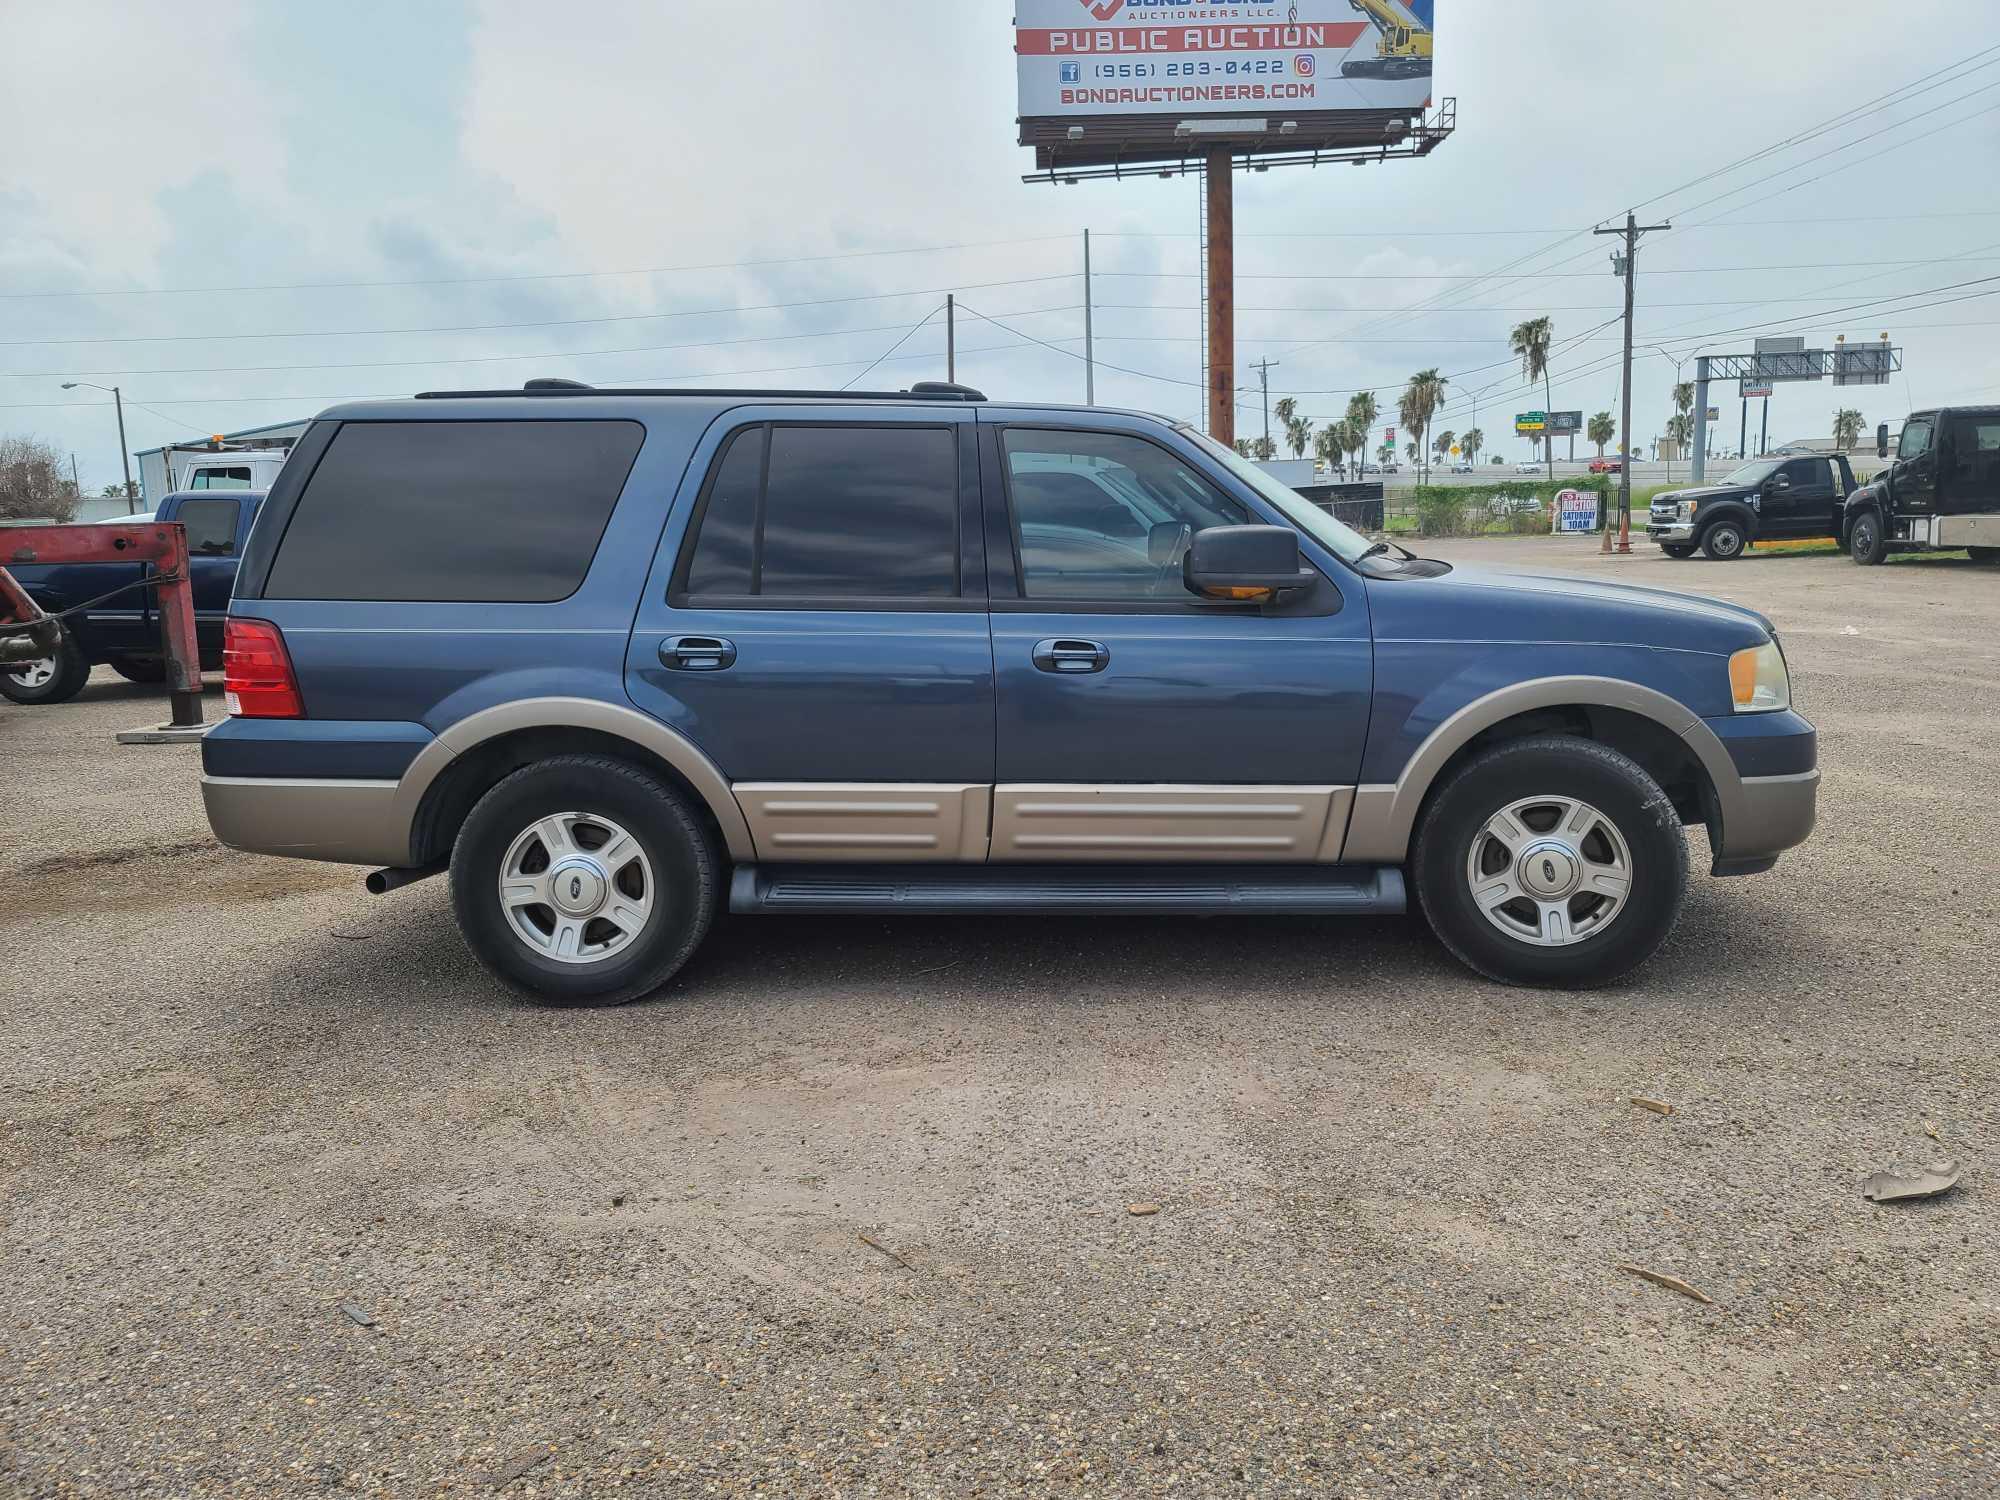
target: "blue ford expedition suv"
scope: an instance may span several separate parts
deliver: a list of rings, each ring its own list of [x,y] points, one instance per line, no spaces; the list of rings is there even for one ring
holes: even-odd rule
[[[1441,942],[1482,975],[1570,987],[1612,980],[1652,955],[1677,919],[1688,873],[1686,825],[1705,824],[1715,875],[1761,872],[1812,830],[1817,782],[1815,730],[1791,709],[1786,662],[1769,622],[1749,610],[1662,592],[1452,567],[1355,534],[1192,428],[1139,412],[992,403],[967,387],[921,384],[907,392],[608,391],[537,381],[523,389],[341,405],[314,422],[269,494],[245,550],[227,625],[225,673],[232,715],[203,744],[205,807],[221,840],[249,851],[372,865],[378,892],[448,868],[457,921],[475,954],[502,979],[553,1003],[621,1003],[655,990],[689,957],[722,904],[737,913],[1398,913],[1413,893]]]

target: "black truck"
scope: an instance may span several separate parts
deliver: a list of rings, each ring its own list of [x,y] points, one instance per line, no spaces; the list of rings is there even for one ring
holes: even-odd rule
[[[1651,501],[1646,534],[1671,558],[1689,558],[1698,548],[1713,560],[1730,560],[1741,556],[1753,541],[1842,537],[1842,502],[1857,485],[1845,454],[1828,455],[1779,454],[1755,459],[1740,465],[1719,483],[1658,493]]]
[[[1939,408],[1913,413],[1904,422],[1891,466],[1846,497],[1843,535],[1852,558],[1862,565],[1880,564],[1891,551],[1967,550],[1974,562],[2000,562],[2000,406]],[[1886,424],[1877,427],[1877,455],[1890,457],[1888,429]]]

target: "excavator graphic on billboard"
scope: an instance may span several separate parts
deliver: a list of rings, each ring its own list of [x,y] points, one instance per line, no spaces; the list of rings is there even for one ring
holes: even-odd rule
[[[1431,76],[1434,33],[1419,11],[1429,12],[1430,6],[1421,0],[1413,4],[1400,0],[1349,0],[1354,10],[1363,14],[1378,31],[1377,56],[1342,62],[1342,75],[1349,79],[1400,80]]]

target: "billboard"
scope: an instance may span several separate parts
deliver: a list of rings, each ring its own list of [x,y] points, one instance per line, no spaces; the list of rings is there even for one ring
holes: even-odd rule
[[[1768,385],[1778,381],[1819,380],[1824,364],[1824,350],[1806,350],[1803,336],[1758,337],[1754,343],[1753,384]]]
[[[1739,397],[1743,399],[1760,398],[1769,398],[1772,394],[1772,385],[1768,382],[1759,382],[1747,378],[1739,379]]]
[[[1886,342],[1876,345],[1849,345],[1839,342],[1834,351],[1833,382],[1835,386],[1888,384],[1890,373],[1895,369],[1894,352]]]
[[[1422,114],[1431,97],[1434,0],[1186,0],[1014,0],[1020,143],[1036,147],[1038,167],[1170,159],[1226,143],[1238,153],[1381,145]]]
[[[1547,431],[1553,435],[1577,434],[1583,430],[1583,415],[1580,411],[1547,412]]]

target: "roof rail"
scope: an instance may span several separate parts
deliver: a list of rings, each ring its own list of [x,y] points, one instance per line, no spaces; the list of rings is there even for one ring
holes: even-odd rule
[[[846,390],[818,390],[702,387],[670,388],[597,387],[573,380],[546,377],[528,380],[521,388],[423,391],[416,393],[415,400],[470,398],[566,397],[588,395],[690,397],[752,397],[892,401],[978,402],[988,400],[982,390],[950,382],[921,381],[904,391]]]

